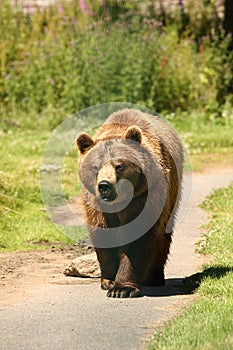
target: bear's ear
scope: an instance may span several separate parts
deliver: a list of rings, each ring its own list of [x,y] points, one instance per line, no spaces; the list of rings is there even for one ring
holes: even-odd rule
[[[94,145],[94,141],[93,140],[88,134],[84,133],[82,133],[77,137],[76,142],[78,148],[81,154],[83,154],[86,150]]]
[[[142,139],[142,133],[140,128],[134,125],[133,125],[129,127],[128,127],[126,131],[125,131],[123,135],[123,139],[128,139],[136,142],[141,143]]]

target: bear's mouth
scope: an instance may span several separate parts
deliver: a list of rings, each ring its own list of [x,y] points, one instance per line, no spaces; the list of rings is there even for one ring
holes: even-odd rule
[[[109,202],[113,201],[117,198],[117,194],[115,188],[115,187],[112,183],[107,180],[103,180],[98,183],[98,192],[100,196],[100,198],[104,200],[105,202]]]
[[[115,193],[111,193],[108,195],[101,195],[101,199],[102,199],[106,202],[110,202],[114,201],[117,197],[117,194]]]

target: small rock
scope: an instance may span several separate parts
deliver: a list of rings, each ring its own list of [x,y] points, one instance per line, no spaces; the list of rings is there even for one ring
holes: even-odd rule
[[[100,270],[98,261],[95,253],[91,254],[89,254],[78,257],[72,261],[70,265],[67,266],[64,272],[65,276],[85,277],[100,277]]]

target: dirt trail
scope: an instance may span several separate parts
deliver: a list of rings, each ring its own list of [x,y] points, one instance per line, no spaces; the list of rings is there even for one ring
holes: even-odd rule
[[[106,292],[100,290],[98,279],[85,279],[65,277],[63,273],[65,266],[75,257],[83,253],[77,246],[66,250],[55,248],[51,251],[15,253],[0,253],[0,330],[1,334],[0,343],[0,348],[9,350],[28,349],[67,349],[71,350],[108,349],[145,349],[145,342],[166,320],[180,313],[183,308],[193,300],[193,296],[182,294],[179,289],[183,277],[195,273],[203,262],[205,258],[195,253],[195,244],[200,237],[200,226],[208,220],[207,214],[197,206],[215,189],[226,186],[233,180],[233,169],[224,169],[205,174],[193,174],[193,193],[188,212],[176,231],[169,261],[166,270],[166,287],[144,288],[143,292],[144,298],[119,300],[106,298]]]
[[[63,279],[65,284],[65,277],[63,274],[64,269],[71,261],[73,259],[87,252],[80,249],[79,247],[73,246],[65,248],[57,248],[55,247],[49,250],[41,251],[20,252],[4,253],[0,253],[0,307],[13,304],[33,295],[33,290],[35,290],[42,285],[53,283],[60,283]]]

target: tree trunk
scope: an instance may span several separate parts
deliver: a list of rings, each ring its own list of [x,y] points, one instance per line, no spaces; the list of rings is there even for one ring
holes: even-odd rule
[[[232,35],[233,37],[233,1],[231,0],[225,0],[224,2],[225,10],[224,17],[224,21],[223,26],[226,32],[227,33]]]

